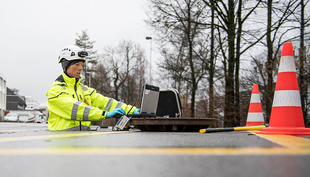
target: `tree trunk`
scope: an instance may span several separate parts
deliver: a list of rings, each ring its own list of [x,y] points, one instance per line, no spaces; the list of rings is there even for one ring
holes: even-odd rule
[[[234,107],[234,72],[235,58],[234,54],[235,46],[235,33],[234,12],[234,0],[229,0],[228,4],[229,8],[228,17],[228,26],[227,24],[228,30],[228,51],[228,72],[226,77],[225,94],[225,98],[224,119],[224,126],[227,127],[232,127],[236,126],[235,122]]]
[[[214,14],[215,12],[214,7],[214,3],[215,2],[211,1],[211,34],[210,57],[209,77],[209,117],[212,118],[214,117],[214,100],[213,102],[214,96],[214,25],[214,20],[215,16]]]
[[[235,112],[236,122],[236,126],[240,126],[240,122],[241,118],[240,113],[240,94],[239,87],[240,89],[239,83],[239,79],[240,61],[240,53],[241,39],[242,23],[241,19],[242,0],[239,1],[238,14],[238,27],[237,36],[236,53],[236,62],[235,79]]]
[[[267,18],[267,48],[268,52],[267,57],[267,83],[265,98],[264,98],[266,105],[266,118],[265,123],[269,123],[270,116],[272,107],[273,93],[273,64],[274,66],[273,57],[273,43],[271,39],[272,18],[272,0],[268,0],[268,4],[267,11],[268,11]]]
[[[300,40],[299,59],[299,63],[300,61],[299,68],[299,84],[301,100],[302,107],[304,119],[305,124],[307,121],[307,110],[306,106],[307,94],[307,88],[305,82],[305,78],[304,78],[306,74],[305,75],[304,65],[305,59],[305,55],[304,36],[304,30],[305,26],[304,17],[304,2],[305,1],[301,0],[300,4],[301,8],[301,12],[300,27]]]
[[[190,9],[191,9],[190,5],[192,4],[188,3],[187,18],[188,18],[187,29],[187,35],[189,47],[189,60],[191,71],[191,82],[192,86],[191,99],[191,117],[195,117],[195,98],[197,87],[195,75],[195,69],[193,61],[193,45],[191,33],[191,13]]]

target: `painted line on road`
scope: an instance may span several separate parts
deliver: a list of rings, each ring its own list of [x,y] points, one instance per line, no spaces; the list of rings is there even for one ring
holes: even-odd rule
[[[30,131],[48,131],[47,127],[46,129],[23,129],[13,130],[15,129],[11,130],[0,130],[0,132],[15,132]]]
[[[86,155],[181,155],[198,155],[219,156],[234,155],[272,155],[310,155],[310,149],[304,149],[276,148],[125,148],[89,147],[61,147],[57,148],[0,148],[0,156],[8,156],[31,155],[79,155],[77,156]]]
[[[62,134],[52,135],[48,135],[30,136],[14,137],[10,137],[0,138],[0,143],[4,142],[21,141],[31,140],[44,139],[62,138],[71,137],[89,136],[92,135],[108,134],[117,133],[123,133],[120,131],[114,131],[112,132],[96,132],[78,133]]]
[[[310,139],[299,137],[292,136],[288,135],[267,135],[257,134],[257,136],[264,138],[271,141],[288,148],[310,148]]]
[[[310,155],[310,139],[300,137],[285,135],[267,135],[257,134],[255,135],[271,141],[280,145],[284,147],[258,148],[260,147],[252,148],[181,148],[171,148],[167,147],[157,148],[140,148],[134,147],[130,148],[98,147],[64,147],[42,148],[0,148],[0,156],[11,155],[11,156],[18,155],[214,155],[218,156],[225,155]],[[125,133],[121,131],[114,131],[112,132],[90,132],[46,135],[33,136],[13,137],[0,138],[0,142],[24,141],[28,140],[47,139],[77,137],[95,135],[117,133]]]
[[[310,148],[310,139],[296,136],[286,135],[270,135],[260,134],[256,134],[254,133],[258,131],[249,131],[257,136],[268,140],[278,144],[287,148]]]

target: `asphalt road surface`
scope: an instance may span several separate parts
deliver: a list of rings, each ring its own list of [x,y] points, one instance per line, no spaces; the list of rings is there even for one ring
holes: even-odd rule
[[[33,177],[37,176],[44,177],[73,177],[118,176],[177,177],[200,177],[204,176],[219,177],[308,177],[310,173],[310,136],[301,137],[282,135],[257,135],[253,132],[242,131],[215,133],[183,132],[142,132],[138,130],[128,131],[113,131],[109,129],[101,129],[97,131],[83,132],[68,131],[64,132],[56,132],[48,131],[47,124],[23,123],[10,123],[0,122],[0,177]]]

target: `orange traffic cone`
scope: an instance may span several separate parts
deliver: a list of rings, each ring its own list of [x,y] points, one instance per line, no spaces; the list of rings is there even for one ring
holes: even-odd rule
[[[262,109],[259,92],[257,83],[256,85],[255,83],[253,86],[250,103],[249,109],[247,117],[247,121],[246,126],[255,126],[264,124],[264,119]]]
[[[297,135],[310,135],[310,128],[305,128],[299,90],[296,74],[293,49],[292,43],[284,43],[283,46],[281,58],[276,85],[273,102],[273,105],[270,117],[269,127],[263,128],[261,132],[256,132],[259,134],[274,134]]]

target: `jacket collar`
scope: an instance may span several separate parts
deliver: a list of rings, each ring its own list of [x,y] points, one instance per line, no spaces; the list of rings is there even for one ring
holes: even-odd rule
[[[73,78],[69,77],[66,73],[63,72],[56,80],[56,81],[65,83],[66,85],[70,86],[74,86],[76,84],[80,84],[81,78],[77,79],[78,78]]]

